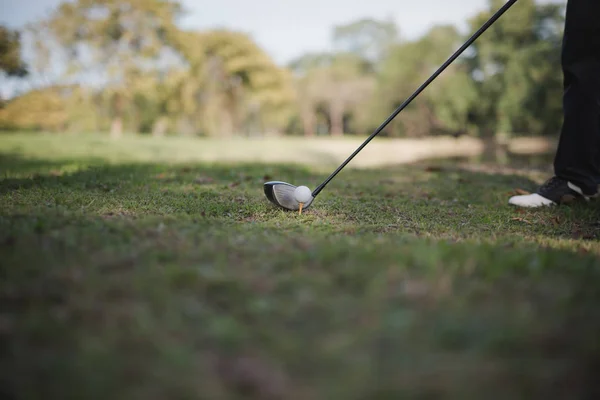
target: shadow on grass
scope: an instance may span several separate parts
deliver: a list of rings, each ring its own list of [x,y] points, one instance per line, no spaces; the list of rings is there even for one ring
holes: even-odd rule
[[[600,235],[598,206],[575,206],[544,210],[520,210],[508,206],[507,199],[519,189],[534,190],[538,185],[527,174],[494,165],[472,165],[456,160],[441,160],[383,169],[347,170],[341,172],[322,193],[307,214],[322,220],[331,219],[329,231],[394,233],[404,232],[448,239],[498,238],[511,235],[571,239],[596,240]],[[140,217],[155,216],[185,216],[198,219],[209,217],[225,223],[270,222],[282,214],[265,199],[261,186],[267,180],[283,180],[315,188],[326,177],[306,167],[294,165],[228,164],[150,164],[146,163],[106,164],[98,160],[83,161],[79,160],[49,161],[23,158],[12,155],[1,155],[0,165],[9,175],[0,181],[0,194],[4,195],[2,212],[7,216],[12,213],[41,215],[61,211],[94,215]],[[12,197],[10,193],[18,193],[18,198]]]

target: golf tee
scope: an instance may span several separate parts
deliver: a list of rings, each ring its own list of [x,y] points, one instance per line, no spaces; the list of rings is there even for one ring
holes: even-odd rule
[[[299,215],[302,213],[303,203],[299,203]]]

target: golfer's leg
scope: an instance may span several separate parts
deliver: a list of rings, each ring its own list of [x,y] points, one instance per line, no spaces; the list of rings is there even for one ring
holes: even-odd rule
[[[600,176],[600,0],[568,0],[562,58],[562,64],[565,82],[565,89],[563,98],[564,120],[554,164],[555,173],[558,177],[569,181],[580,187],[585,194],[594,194],[597,190],[596,178]]]

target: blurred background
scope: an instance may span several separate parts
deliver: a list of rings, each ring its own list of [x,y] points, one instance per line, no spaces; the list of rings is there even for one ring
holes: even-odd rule
[[[184,136],[193,138],[338,137],[365,138],[503,4],[505,0],[373,0],[362,2],[308,0],[301,2],[265,0],[174,1],[168,0],[21,0],[17,2],[2,0],[0,25],[0,131],[106,135],[114,139],[134,135],[152,137]],[[560,52],[565,1],[521,0],[379,135],[388,138],[466,137],[488,139],[529,137],[556,138],[562,121]]]

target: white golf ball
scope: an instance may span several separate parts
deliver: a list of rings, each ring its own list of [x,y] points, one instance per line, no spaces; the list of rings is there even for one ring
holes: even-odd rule
[[[311,191],[308,187],[304,186],[300,186],[295,189],[294,193],[296,201],[300,203],[304,203],[308,202],[311,198],[312,197],[312,193]]]

